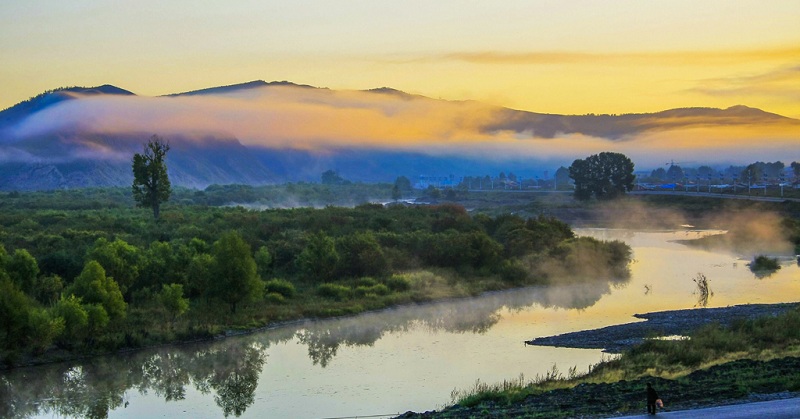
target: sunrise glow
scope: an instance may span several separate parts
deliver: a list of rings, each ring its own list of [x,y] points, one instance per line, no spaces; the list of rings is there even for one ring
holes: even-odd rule
[[[96,1],[70,2],[46,1],[7,1],[0,4],[1,109],[57,86],[114,84],[146,97],[253,80],[285,80],[333,89],[359,90],[385,86],[434,98],[473,100],[530,111],[569,114],[649,112],[688,106],[726,107],[742,104],[791,117],[800,117],[800,3],[793,1],[662,1],[652,2],[532,1],[486,2],[366,1],[230,2],[199,5],[189,1],[160,2],[151,0],[127,4]]]

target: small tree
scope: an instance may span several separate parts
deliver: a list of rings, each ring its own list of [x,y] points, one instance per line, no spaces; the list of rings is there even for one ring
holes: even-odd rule
[[[189,300],[183,296],[183,286],[180,284],[164,284],[159,295],[160,302],[170,315],[173,323],[177,317],[185,313],[189,307]]]
[[[87,262],[83,270],[79,276],[75,278],[74,283],[64,292],[68,295],[74,295],[81,298],[85,304],[90,305],[95,304],[98,308],[106,313],[108,318],[115,319],[124,318],[126,314],[127,305],[124,300],[118,284],[113,278],[107,276],[105,269],[96,261],[92,260]],[[89,310],[90,320],[93,313]]]
[[[238,302],[257,299],[263,296],[264,284],[258,276],[256,263],[252,255],[250,247],[237,232],[230,232],[223,235],[213,246],[213,254],[214,262],[212,266],[213,282],[208,286],[212,296],[229,304],[231,312],[235,314]]]
[[[145,146],[142,154],[136,153],[133,158],[132,165],[134,178],[132,186],[133,196],[139,207],[147,207],[152,208],[155,220],[159,218],[160,205],[169,199],[171,192],[171,186],[168,176],[165,160],[166,154],[170,149],[170,145],[157,135],[153,135]]]
[[[334,240],[322,232],[309,236],[306,246],[298,256],[296,262],[298,269],[307,279],[325,282],[332,280],[334,276],[340,257],[336,249]]]

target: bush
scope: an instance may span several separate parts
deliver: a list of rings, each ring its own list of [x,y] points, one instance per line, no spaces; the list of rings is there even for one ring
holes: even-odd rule
[[[282,304],[286,302],[285,296],[281,294],[276,292],[270,292],[266,294],[265,299],[267,303],[276,304]]]
[[[378,284],[378,283],[374,278],[370,277],[361,277],[363,278],[359,278],[356,282],[356,286],[371,287]]]
[[[519,260],[504,260],[500,269],[500,273],[504,281],[516,284],[523,283],[528,279],[529,271]]]
[[[296,295],[296,290],[293,284],[287,280],[275,278],[270,280],[265,283],[265,290],[267,295],[272,294],[278,294],[286,298],[291,298]]]
[[[331,298],[340,301],[348,298],[351,293],[351,289],[348,287],[336,284],[329,283],[325,283],[320,285],[317,289],[317,293],[321,296],[327,298]]]
[[[360,297],[373,296],[386,295],[391,292],[387,286],[383,284],[377,284],[370,286],[359,286],[355,288],[355,295]]]
[[[411,289],[411,284],[405,275],[392,275],[390,278],[386,279],[385,284],[392,290],[398,292],[402,292],[407,291]]]
[[[751,271],[756,272],[773,272],[781,268],[777,259],[768,257],[763,255],[758,255],[749,265]]]

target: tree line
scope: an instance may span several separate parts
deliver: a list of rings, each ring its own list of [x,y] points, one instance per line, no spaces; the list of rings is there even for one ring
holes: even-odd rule
[[[448,281],[463,282],[476,292],[492,288],[547,282],[543,261],[552,258],[564,261],[600,245],[607,257],[597,263],[598,267],[627,264],[627,245],[598,243],[586,238],[575,238],[569,226],[555,219],[543,217],[528,220],[515,216],[472,216],[458,205],[413,207],[366,204],[352,208],[334,207],[255,211],[240,207],[172,206],[154,223],[143,208],[109,207],[70,210],[28,209],[25,204],[28,193],[16,198],[5,200],[0,215],[0,315],[4,320],[0,335],[5,357],[20,352],[40,353],[54,346],[70,350],[109,349],[214,333],[227,321],[253,321],[260,325],[280,319],[338,314],[428,298],[424,284],[412,281],[405,273],[429,270],[448,272]],[[77,191],[50,196],[64,206],[99,191]],[[43,199],[41,194],[31,193],[31,198]]]

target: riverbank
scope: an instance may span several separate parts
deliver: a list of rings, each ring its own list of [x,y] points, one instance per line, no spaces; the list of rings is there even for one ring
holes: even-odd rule
[[[800,302],[776,304],[750,304],[719,308],[703,308],[645,313],[632,316],[646,321],[609,326],[604,328],[567,333],[554,336],[540,337],[525,341],[527,345],[549,346],[592,349],[601,349],[610,353],[619,353],[636,345],[643,343],[646,338],[654,336],[686,336],[703,326],[714,323],[727,327],[740,320],[749,320],[766,316],[776,316],[796,307],[800,306]]]
[[[536,395],[530,395],[520,402],[512,404],[490,401],[472,407],[456,405],[439,412],[405,413],[398,418],[501,418],[508,417],[531,418],[604,418],[645,412],[645,389],[648,382],[656,388],[665,405],[662,412],[789,398],[800,396],[800,357],[786,357],[765,362],[749,360],[739,360],[696,372],[675,380],[650,377],[609,383],[584,383],[568,389],[558,389]]]
[[[664,401],[667,410],[680,410],[712,405],[737,403],[774,398],[798,397],[800,385],[800,304],[745,305],[715,309],[678,310],[638,315],[648,321],[533,340],[537,344],[556,344],[573,347],[625,349],[621,356],[595,365],[587,374],[578,375],[571,371],[566,377],[555,369],[543,377],[525,383],[522,378],[495,385],[476,384],[474,389],[454,393],[453,405],[438,412],[413,413],[408,412],[400,417],[438,417],[451,418],[474,417],[520,417],[543,418],[574,417],[606,417],[639,412],[643,409],[644,390],[647,383],[653,383]],[[686,333],[690,338],[673,340],[647,339],[638,345],[634,342],[665,328],[672,333]]]

